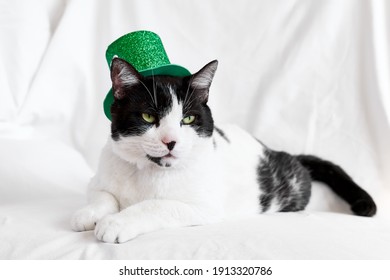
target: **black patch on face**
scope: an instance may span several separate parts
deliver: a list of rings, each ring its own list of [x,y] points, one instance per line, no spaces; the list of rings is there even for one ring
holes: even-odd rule
[[[265,212],[270,208],[271,204],[276,202],[280,205],[279,212],[298,211],[303,210],[308,203],[311,195],[311,179],[308,172],[300,163],[296,158],[284,152],[278,152],[267,149],[265,152],[264,156],[261,160],[257,170],[259,184],[263,194],[260,197],[260,204],[262,207],[262,211]]]
[[[162,76],[146,77],[137,84],[124,89],[125,95],[121,100],[115,99],[111,108],[112,122],[111,127],[112,137],[115,141],[119,139],[119,135],[126,136],[139,136],[143,134],[154,125],[159,126],[159,121],[171,111],[173,105],[172,102],[172,97],[167,86],[168,78]],[[156,118],[155,123],[147,123],[142,117],[143,112],[152,115]]]
[[[192,88],[190,84],[191,80],[191,76],[183,78],[180,87],[175,88],[175,92],[178,100],[183,106],[183,118],[190,116],[195,116],[195,121],[188,125],[193,128],[200,137],[211,137],[213,133],[214,129],[214,123],[211,111],[207,104],[207,99],[204,99],[205,93],[209,89],[200,89]]]

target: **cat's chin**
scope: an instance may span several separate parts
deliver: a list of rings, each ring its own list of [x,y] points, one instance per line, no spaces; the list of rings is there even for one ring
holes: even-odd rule
[[[119,153],[115,152],[115,154],[121,158],[123,160],[133,165],[136,165],[138,169],[143,170],[141,169],[153,168],[169,170],[181,165],[180,162],[182,161],[178,157],[171,154],[166,155],[161,157],[155,157],[147,154],[141,155],[132,155],[123,153]]]
[[[174,167],[177,163],[178,161],[177,157],[170,153],[166,155],[161,157],[155,157],[148,155],[147,154],[147,158],[152,164],[153,165],[162,168],[170,168]]]
[[[164,169],[171,168],[175,168],[177,162],[175,160],[171,161],[167,160],[162,160],[161,166],[158,167],[162,168],[166,168]]]

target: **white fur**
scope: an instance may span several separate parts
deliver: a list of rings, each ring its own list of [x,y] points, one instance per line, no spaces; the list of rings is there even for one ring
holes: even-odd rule
[[[164,228],[200,225],[261,213],[259,202],[260,190],[257,180],[256,168],[263,153],[263,148],[252,136],[235,126],[221,127],[228,136],[229,143],[216,133],[211,137],[199,137],[192,127],[180,124],[182,117],[182,105],[174,98],[172,111],[160,122],[160,126],[151,128],[142,136],[122,137],[118,142],[109,138],[102,152],[100,163],[96,176],[91,180],[89,187],[89,204],[74,214],[71,223],[73,230],[80,231],[95,229],[96,238],[105,242],[125,242],[140,234]],[[169,152],[162,139],[169,139],[177,142],[172,152],[173,157],[162,159],[162,168],[146,158],[146,154],[155,157],[162,157]],[[163,167],[168,163],[171,167]]]

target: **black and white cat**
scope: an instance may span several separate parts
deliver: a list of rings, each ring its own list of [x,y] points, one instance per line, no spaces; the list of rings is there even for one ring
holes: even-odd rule
[[[351,205],[351,209],[356,215],[373,216],[376,212],[376,205],[370,196],[354,182],[340,167],[316,157],[303,155],[293,156],[286,153],[273,151],[243,130],[235,126],[218,127],[214,126],[212,115],[207,104],[210,86],[217,67],[217,61],[212,61],[195,74],[187,77],[154,76],[143,77],[126,61],[116,58],[112,61],[111,70],[112,86],[115,100],[111,108],[112,121],[111,136],[102,152],[98,172],[89,184],[89,204],[74,214],[71,221],[72,228],[76,231],[94,230],[97,238],[103,242],[122,243],[144,233],[167,228],[209,224],[224,220],[250,216],[266,212],[303,210],[309,201],[311,192],[311,180],[323,181],[336,193]]]

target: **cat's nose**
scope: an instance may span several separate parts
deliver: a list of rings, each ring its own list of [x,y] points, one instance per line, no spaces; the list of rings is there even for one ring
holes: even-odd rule
[[[164,142],[163,140],[163,142],[167,147],[169,151],[172,151],[173,150],[176,143],[176,141]]]

